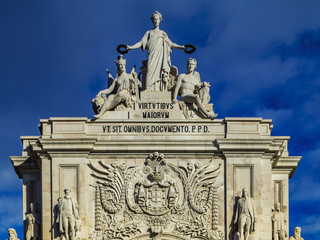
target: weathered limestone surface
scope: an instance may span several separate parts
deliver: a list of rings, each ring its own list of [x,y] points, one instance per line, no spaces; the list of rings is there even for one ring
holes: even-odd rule
[[[18,176],[23,179],[23,212],[28,212],[27,206],[35,206],[42,240],[63,239],[105,240],[172,239],[190,240],[194,239],[227,240],[246,239],[272,240],[272,228],[281,233],[288,232],[288,225],[278,223],[289,218],[289,182],[301,158],[289,156],[287,145],[290,137],[271,136],[272,126],[271,121],[260,118],[232,118],[218,119],[210,101],[209,82],[201,82],[200,75],[196,70],[197,61],[191,57],[187,62],[187,73],[178,74],[178,69],[170,63],[170,55],[173,48],[182,49],[188,54],[196,50],[192,44],[181,46],[170,41],[166,33],[158,28],[163,16],[157,11],[151,17],[154,29],[147,32],[142,40],[131,46],[122,44],[116,49],[124,55],[130,50],[141,48],[148,51],[148,59],[144,61],[138,75],[132,67],[131,73],[127,73],[127,63],[122,54],[116,60],[117,73],[115,79],[107,69],[109,88],[100,91],[92,101],[95,119],[81,118],[53,118],[40,120],[40,136],[22,137],[23,148],[22,155],[10,158]],[[33,217],[29,215],[27,228],[31,229]],[[300,238],[301,229],[297,228],[294,235]],[[271,211],[277,202],[277,214]],[[33,234],[29,230],[27,239]],[[275,238],[282,234],[273,234]]]
[[[268,240],[272,238],[272,224],[271,219],[274,203],[279,202],[288,219],[288,181],[294,172],[301,157],[290,157],[287,150],[288,137],[271,136],[272,125],[270,120],[266,120],[259,118],[238,118],[185,120],[165,120],[159,121],[154,119],[120,120],[109,120],[101,119],[93,121],[87,118],[51,118],[40,121],[40,136],[28,137],[22,137],[23,147],[22,156],[11,157],[12,163],[19,177],[23,179],[24,188],[24,209],[32,202],[37,205],[41,216],[42,239],[58,239],[59,235],[57,223],[55,225],[57,206],[59,197],[63,197],[63,189],[71,189],[71,196],[79,203],[79,216],[82,222],[81,231],[81,239],[88,239],[96,230],[96,193],[97,179],[92,175],[93,171],[89,164],[99,165],[99,160],[106,164],[123,163],[127,166],[137,166],[144,163],[148,155],[156,151],[163,154],[167,162],[176,166],[186,166],[188,162],[204,164],[211,160],[215,164],[221,164],[221,170],[214,183],[217,191],[217,203],[216,207],[218,214],[216,226],[223,234],[226,239],[232,239],[237,229],[234,224],[235,208],[243,187],[247,189],[254,200],[256,208],[256,230],[250,235],[250,239],[263,239]],[[146,227],[145,232],[141,232],[138,239],[149,239]],[[188,234],[182,238],[178,238],[176,233],[167,239],[189,239]],[[163,239],[171,233],[164,228],[162,235]],[[212,226],[213,220],[208,220]],[[183,187],[178,191],[183,192]]]

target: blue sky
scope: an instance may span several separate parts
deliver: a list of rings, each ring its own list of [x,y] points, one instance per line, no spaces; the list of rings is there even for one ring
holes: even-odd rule
[[[262,1],[250,0],[242,1],[190,0],[162,1],[147,0],[125,1],[97,0],[91,1],[77,0],[1,0],[0,5],[0,78],[1,82],[0,99],[0,143],[1,178],[0,185],[0,239],[5,239],[7,235],[6,231],[9,226],[17,228],[19,237],[22,238],[22,183],[14,172],[8,157],[21,154],[22,147],[19,136],[39,134],[37,127],[40,119],[52,117],[91,117],[93,113],[90,101],[98,91],[106,87],[106,66],[115,75],[116,46],[121,43],[133,44],[141,39],[145,31],[152,28],[150,17],[154,10],[161,11],[163,18],[160,28],[166,31],[172,41],[181,44],[193,43],[198,49],[192,56],[197,59],[202,81],[211,81],[211,98],[219,118],[230,117],[262,117],[266,119],[273,119],[274,128],[272,134],[280,136],[291,136],[289,151],[292,156],[304,156],[290,183],[290,235],[293,228],[298,225],[302,227],[302,234],[305,239],[315,239],[320,233],[320,143],[320,1],[312,0],[274,0]],[[135,50],[126,55],[128,71],[134,65],[140,66],[147,53]],[[179,72],[184,72],[188,56],[183,51],[173,50],[172,63],[179,68]]]

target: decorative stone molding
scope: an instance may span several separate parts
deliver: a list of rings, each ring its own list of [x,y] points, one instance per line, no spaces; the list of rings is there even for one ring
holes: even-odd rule
[[[158,237],[165,233],[169,234],[171,232],[181,236],[185,239],[192,239],[196,237],[208,239],[224,239],[224,234],[218,228],[218,205],[215,181],[221,170],[221,164],[210,160],[202,164],[191,161],[185,165],[176,166],[167,162],[163,154],[155,152],[147,157],[144,163],[136,166],[127,166],[123,163],[106,164],[102,161],[98,161],[98,165],[92,161],[89,166],[93,170],[92,175],[96,180],[95,221],[96,219],[95,230],[91,235],[91,239],[130,239],[149,232],[151,237]],[[173,235],[172,239],[176,239]]]

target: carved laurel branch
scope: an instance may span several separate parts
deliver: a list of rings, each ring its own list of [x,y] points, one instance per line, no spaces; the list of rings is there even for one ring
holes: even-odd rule
[[[203,165],[202,167],[198,164],[189,163],[187,167],[179,166],[184,172],[184,180],[186,183],[186,189],[189,206],[196,212],[200,214],[207,212],[214,198],[214,187],[212,186],[220,171],[221,163],[216,167],[209,167],[212,162],[212,158],[208,163]],[[201,205],[201,206],[197,204],[195,200],[197,196],[203,189],[208,189],[208,193],[205,204]]]
[[[188,186],[188,183],[183,171],[177,167],[171,164],[168,164],[168,167],[176,173],[181,180],[183,185],[183,189],[184,193],[182,205],[180,206],[178,203],[174,208],[175,212],[178,212],[185,208],[186,202],[186,190]]]
[[[220,172],[221,163],[217,166],[211,166],[212,158],[209,162],[201,166],[197,163],[195,164],[190,162],[187,167],[183,166],[178,167],[171,164],[166,165],[175,172],[181,180],[184,188],[184,196],[181,206],[177,205],[173,208],[176,213],[185,208],[186,200],[190,208],[198,214],[202,214],[206,213],[215,198],[216,192],[213,184]],[[96,191],[100,192],[96,194],[100,206],[108,213],[116,213],[122,208],[126,201],[126,190],[128,187],[128,181],[136,172],[138,170],[136,166],[126,168],[122,165],[114,163],[107,165],[100,160],[98,163],[104,170],[100,170],[90,162],[89,166],[93,171],[92,176],[98,179]],[[204,197],[205,202],[199,202],[197,197],[206,192],[208,193]],[[138,213],[139,207],[129,204],[129,208],[134,212]],[[151,157],[160,157],[162,160],[162,155],[156,156],[150,155],[147,161]],[[127,171],[132,168],[133,171]]]
[[[99,197],[100,195],[101,202],[103,209],[109,213],[116,213],[121,209],[125,202],[125,195],[127,183],[127,179],[124,172],[125,170],[124,166],[113,163],[109,165],[104,164],[101,160],[97,161],[104,170],[103,172],[97,168],[90,162],[89,166],[93,171],[92,176],[98,179],[97,182],[98,185],[97,190],[100,191]]]
[[[98,230],[102,230],[103,226],[105,222],[103,218],[102,213],[101,197],[100,192],[99,185],[96,186],[95,204],[95,229]]]
[[[215,186],[214,188],[213,195],[214,200],[213,198],[212,215],[212,228],[213,230],[217,230],[218,228],[219,220],[218,215],[219,217],[218,202],[218,194],[217,192],[218,186]]]
[[[136,224],[129,224],[131,225],[121,226],[123,227],[117,226],[113,226],[102,231],[96,231],[89,235],[89,240],[94,240],[113,239],[122,240],[126,239],[131,236],[137,235],[142,233],[140,229],[138,228]]]
[[[136,235],[142,232],[140,231],[142,230],[138,229],[137,225],[133,224],[135,225],[128,226],[130,225],[124,226],[126,227],[113,226],[113,228],[109,228],[105,230],[103,234],[104,238],[102,239],[125,239],[130,236]]]
[[[174,232],[181,234],[184,236],[187,236],[191,238],[196,238],[194,237],[213,240],[212,238],[209,230],[201,226],[200,226],[193,224],[189,225],[178,223],[175,227]]]
[[[188,200],[189,198],[189,203],[193,210],[200,214],[206,213],[210,206],[213,200],[213,189],[214,188],[210,187],[209,188],[208,196],[206,202],[204,206],[197,206],[194,201],[194,197],[191,193],[191,191],[189,191]]]

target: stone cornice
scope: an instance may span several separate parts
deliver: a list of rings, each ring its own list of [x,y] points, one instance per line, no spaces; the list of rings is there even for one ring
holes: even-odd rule
[[[39,139],[39,144],[41,145],[42,151],[47,153],[51,157],[57,157],[61,156],[70,157],[85,157],[91,152],[96,141],[96,138],[66,138],[64,139]]]
[[[31,173],[38,172],[40,168],[36,161],[34,161],[31,157],[27,156],[10,156],[10,159],[13,166],[17,175],[21,179],[26,172]]]
[[[273,163],[272,170],[274,173],[281,172],[288,172],[290,178],[292,177],[302,157],[300,156],[291,156],[287,157],[281,157],[275,161]]]
[[[275,173],[283,173],[288,174],[291,179],[299,163],[301,156],[288,156],[287,146],[289,137],[270,137],[265,139],[216,139],[215,144],[220,151],[227,157],[260,157],[264,159],[272,162],[272,171]]]
[[[216,139],[215,141],[218,146],[220,146],[217,148],[225,153],[232,152],[243,152],[250,151],[259,152],[263,152],[267,151],[270,147],[270,146],[273,141],[272,139],[231,139],[226,138],[222,139]]]
[[[41,155],[48,156],[48,158],[57,157],[78,157],[99,156],[102,154],[115,154],[119,151],[123,153],[143,153],[153,151],[157,151],[167,153],[183,153],[187,154],[198,153],[217,155],[224,157],[258,158],[271,161],[274,171],[288,171],[292,175],[299,161],[294,159],[301,159],[297,157],[285,158],[289,156],[287,149],[287,145],[290,137],[274,136],[270,136],[272,128],[272,121],[268,119],[256,118],[234,118],[216,119],[212,121],[208,119],[186,120],[166,120],[159,123],[159,121],[150,119],[144,120],[92,120],[85,117],[73,118],[53,118],[40,120],[40,128],[41,136],[27,136],[21,137],[23,144],[23,156],[27,157],[31,155],[37,156]],[[121,125],[126,126],[174,126],[178,126],[189,126],[188,132],[165,133],[135,132],[111,132],[105,131],[108,125],[117,127]],[[209,131],[205,132],[190,131],[198,127],[208,126]]]

